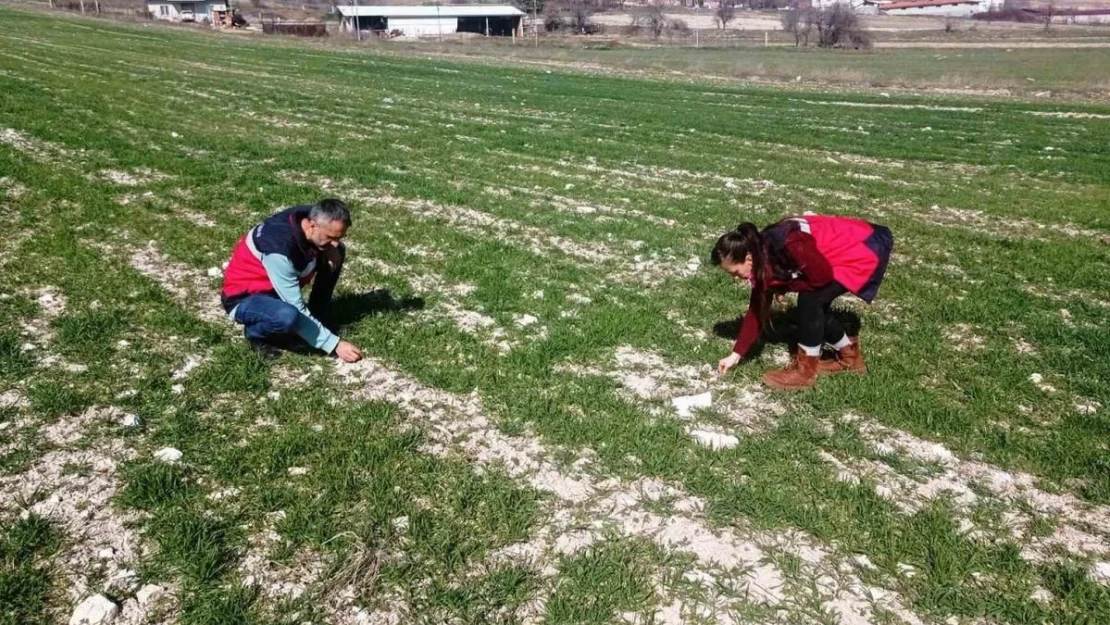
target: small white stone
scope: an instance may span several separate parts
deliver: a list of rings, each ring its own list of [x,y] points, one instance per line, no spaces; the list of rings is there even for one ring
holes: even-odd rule
[[[870,570],[876,569],[875,565],[874,565],[866,555],[860,554],[853,557],[856,564],[863,568]]]
[[[280,397],[280,392],[278,391],[271,391],[267,393],[267,395],[268,399],[273,400],[278,400]]]
[[[116,343],[117,348],[121,349],[125,349],[129,348],[131,345],[130,341],[125,340],[121,340]]]
[[[125,414],[120,421],[121,425],[125,427],[137,427],[142,425],[142,421],[138,416],[131,414]]]
[[[1033,383],[1036,384],[1043,382],[1043,376],[1038,373],[1034,373],[1029,376],[1029,380]]]
[[[914,577],[917,572],[914,566],[904,563],[899,563],[898,568],[899,572],[908,577]]]
[[[165,589],[159,585],[149,584],[142,587],[136,594],[136,598],[140,606],[146,607],[157,601],[161,598],[165,596]]]
[[[739,439],[735,436],[728,434],[701,429],[689,431],[690,435],[694,438],[697,443],[715,450],[720,450],[734,447],[739,444]]]
[[[314,424],[311,429],[315,432],[321,432],[324,430],[324,426],[320,424]]]
[[[97,594],[87,598],[76,607],[69,620],[69,625],[100,625],[112,622],[118,614],[119,610],[118,606],[103,595]]]
[[[112,560],[115,556],[115,550],[111,547],[100,549],[97,553],[97,557],[102,560]]]
[[[231,487],[229,488],[213,492],[208,495],[209,500],[217,501],[238,495],[240,491],[238,488]]]
[[[171,387],[171,392],[176,395],[184,394],[185,387],[181,384],[176,384]]]
[[[405,516],[401,516],[393,519],[392,521],[392,525],[395,531],[399,532],[403,532],[407,530],[409,526],[409,517]]]
[[[1030,596],[1031,599],[1040,603],[1047,603],[1054,600],[1054,595],[1048,590],[1042,587],[1038,587]]]
[[[1093,579],[1098,582],[1105,585],[1110,585],[1110,562],[1096,562],[1091,567],[1090,574]]]
[[[214,278],[221,276],[222,272],[221,268],[215,267],[210,267],[207,271],[207,275]]]
[[[382,103],[386,105],[393,105],[395,101],[391,98],[383,98]]]
[[[170,447],[166,447],[155,452],[154,457],[159,461],[171,464],[179,462],[183,455],[181,451]]]
[[[173,131],[170,132],[172,138],[179,138],[180,136],[177,132]]]
[[[309,473],[309,469],[305,467],[289,467],[286,472],[291,476],[300,476],[305,475]]]
[[[519,315],[514,315],[514,322],[516,326],[521,328],[530,326],[536,323],[538,320],[535,316],[527,314],[523,314]]]
[[[1090,415],[1096,414],[1101,406],[1099,402],[1092,400],[1081,401],[1083,400],[1075,402],[1075,409],[1079,414]]]

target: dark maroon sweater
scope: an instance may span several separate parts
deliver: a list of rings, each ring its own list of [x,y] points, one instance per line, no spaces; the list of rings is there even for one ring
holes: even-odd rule
[[[748,309],[733,348],[734,353],[744,356],[759,338],[764,320],[761,317],[759,304],[765,290],[776,293],[812,291],[823,287],[834,280],[832,267],[828,261],[817,249],[815,239],[809,234],[799,231],[793,231],[786,236],[786,251],[794,262],[796,269],[802,274],[799,278],[788,282],[770,279],[761,287],[753,285]]]

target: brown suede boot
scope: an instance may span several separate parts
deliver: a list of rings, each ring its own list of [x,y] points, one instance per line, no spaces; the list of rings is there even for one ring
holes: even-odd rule
[[[858,337],[851,337],[851,344],[841,350],[836,351],[833,359],[819,361],[818,369],[819,373],[824,374],[846,372],[865,373],[867,370],[859,345],[859,341]]]
[[[766,385],[779,390],[804,390],[812,387],[816,381],[819,356],[808,356],[803,353],[798,353],[790,365],[783,369],[764,373],[763,380]]]

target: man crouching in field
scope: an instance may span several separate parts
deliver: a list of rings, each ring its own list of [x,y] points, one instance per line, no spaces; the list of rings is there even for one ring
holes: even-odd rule
[[[320,321],[330,303],[345,257],[345,247],[341,242],[351,224],[350,212],[345,203],[336,199],[325,199],[312,206],[295,206],[275,214],[253,228],[237,243],[225,272],[221,298],[224,308],[235,322],[244,325],[244,334],[254,349],[262,349],[267,343],[295,333],[311,345],[348,363],[362,359],[362,352],[352,344],[339,338]],[[315,278],[307,306],[300,290]]]

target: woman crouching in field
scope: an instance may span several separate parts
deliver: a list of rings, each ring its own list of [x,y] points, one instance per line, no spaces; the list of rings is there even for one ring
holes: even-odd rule
[[[799,324],[796,355],[785,369],[764,373],[763,382],[774,388],[786,390],[805,389],[813,386],[818,374],[848,371],[866,372],[857,337],[849,337],[838,319],[830,313],[831,301],[849,291],[870,304],[875,297],[886,269],[893,246],[893,236],[888,228],[852,218],[821,216],[787,218],[760,231],[754,224],[745,222],[718,239],[711,255],[711,261],[738,280],[747,280],[751,286],[750,303],[731,354],[719,362],[718,373],[723,375],[743,358],[769,324],[772,298],[785,292],[797,292]],[[836,354],[831,360],[821,360],[822,344],[828,344]]]

